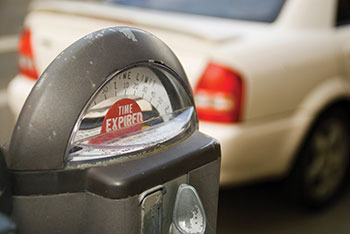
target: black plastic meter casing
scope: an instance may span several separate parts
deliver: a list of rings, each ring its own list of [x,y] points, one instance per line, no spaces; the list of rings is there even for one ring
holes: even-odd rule
[[[111,28],[93,33],[81,39],[66,49],[53,61],[40,77],[27,100],[18,119],[6,156],[6,160],[11,176],[13,208],[12,216],[20,233],[141,233],[140,194],[161,184],[164,189],[163,218],[164,222],[163,229],[164,234],[168,230],[171,220],[172,209],[175,198],[176,188],[184,182],[196,188],[204,206],[209,225],[215,229],[216,222],[220,160],[220,148],[218,142],[196,130],[181,141],[163,150],[159,150],[144,157],[119,163],[113,161],[98,166],[67,168],[65,164],[66,150],[75,124],[82,110],[91,96],[113,72],[120,70],[131,64],[144,62],[161,64],[176,73],[180,83],[189,95],[194,105],[190,86],[182,66],[172,51],[162,42],[153,35],[135,28],[127,28],[138,40],[134,40],[125,34],[125,28]]]

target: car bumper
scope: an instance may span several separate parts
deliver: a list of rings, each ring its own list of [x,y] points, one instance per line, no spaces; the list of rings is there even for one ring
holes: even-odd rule
[[[279,177],[286,174],[291,165],[293,157],[296,153],[302,133],[303,126],[307,125],[308,119],[296,119],[292,117],[288,117],[279,119],[259,121],[253,123],[225,124],[220,124],[200,121],[200,131],[215,138],[220,142],[222,155],[221,162],[220,183],[222,186],[249,182],[267,177]]]
[[[26,99],[28,96],[35,83],[35,81],[19,74],[13,78],[9,84],[8,87],[7,94],[8,92],[8,104],[10,109],[17,119]]]

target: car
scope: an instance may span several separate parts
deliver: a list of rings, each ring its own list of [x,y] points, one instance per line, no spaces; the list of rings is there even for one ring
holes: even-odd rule
[[[112,26],[134,26],[149,31],[164,41],[178,56],[186,71],[194,91],[196,106],[200,122],[200,130],[221,141],[222,161],[220,180],[221,186],[230,186],[269,178],[285,178],[296,198],[308,206],[321,206],[333,199],[342,186],[349,170],[350,114],[350,5],[348,0],[324,0],[315,2],[311,0],[256,0],[212,1],[208,0],[176,1],[149,1],[100,0],[89,2],[61,1],[43,1],[33,3],[25,22],[19,45],[19,72],[8,87],[9,105],[17,116],[27,96],[40,74],[61,51],[75,40],[93,31]]]

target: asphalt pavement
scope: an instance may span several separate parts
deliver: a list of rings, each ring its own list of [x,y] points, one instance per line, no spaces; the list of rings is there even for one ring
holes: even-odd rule
[[[285,199],[285,195],[282,191],[282,186],[278,183],[262,183],[253,185],[228,189],[220,190],[220,194],[218,218],[218,234],[292,234],[350,234],[350,186],[339,196],[338,200],[326,208],[321,210],[313,211],[304,210]],[[22,0],[0,0],[0,145],[9,141],[14,124],[14,118],[7,106],[7,99],[6,90],[8,83],[17,71],[17,55],[15,50],[15,46],[17,42],[17,36],[20,31],[23,19],[28,5],[28,1]]]

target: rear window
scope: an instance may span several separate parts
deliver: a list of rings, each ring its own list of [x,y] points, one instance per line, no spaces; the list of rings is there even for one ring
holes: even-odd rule
[[[115,4],[151,9],[166,11],[179,12],[183,13],[194,14],[217,17],[251,21],[272,22],[276,19],[285,1],[286,0],[104,0],[105,2]]]

